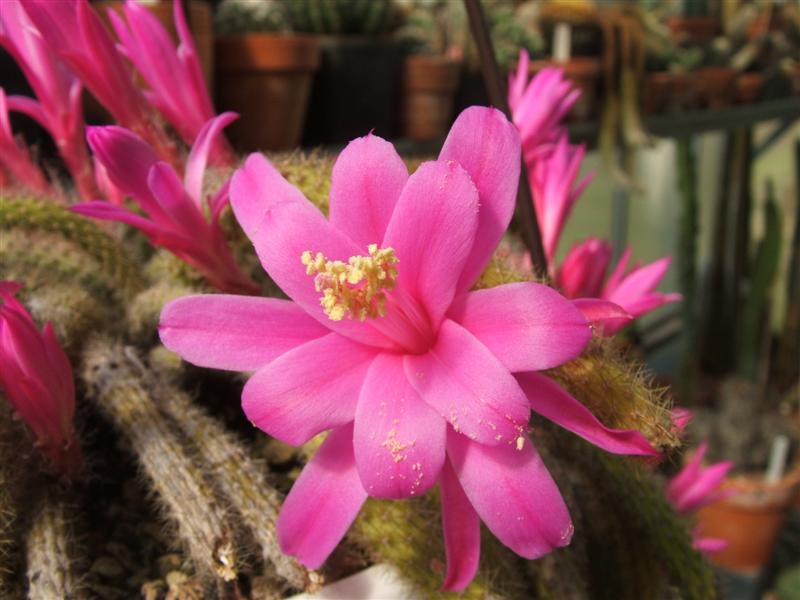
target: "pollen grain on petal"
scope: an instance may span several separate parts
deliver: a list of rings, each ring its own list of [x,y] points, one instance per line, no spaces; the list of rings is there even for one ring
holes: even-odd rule
[[[328,260],[320,251],[315,254],[308,250],[302,253],[301,262],[306,268],[306,274],[314,277],[315,289],[322,293],[320,304],[330,319],[336,321],[342,320],[345,316],[363,321],[367,318],[377,318],[385,315],[386,291],[393,289],[397,278],[397,258],[392,248],[379,249],[376,243],[368,247],[368,256],[351,256],[347,263],[336,260]]]

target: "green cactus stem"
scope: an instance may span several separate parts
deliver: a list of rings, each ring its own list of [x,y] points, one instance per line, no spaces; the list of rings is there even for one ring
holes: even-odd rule
[[[429,494],[424,497],[400,501],[385,501],[368,499],[347,536],[364,549],[372,561],[391,564],[416,589],[420,597],[431,599],[460,598],[464,599],[509,598],[523,597],[527,585],[518,557],[498,544],[492,535],[482,535],[481,549],[482,555],[480,568],[476,577],[463,593],[457,594],[440,591],[445,571],[445,555],[441,527],[439,504],[435,494]]]
[[[748,291],[744,298],[737,339],[738,357],[738,369],[741,374],[752,379],[756,377],[759,364],[759,357],[763,355],[763,332],[767,322],[768,303],[772,286],[778,271],[782,248],[782,236],[781,217],[775,196],[773,183],[770,179],[767,183],[767,197],[764,209],[765,217],[765,225],[764,234],[758,245],[750,271]]]
[[[254,535],[261,550],[265,564],[271,564],[278,575],[294,588],[313,592],[321,588],[322,578],[318,573],[308,571],[293,559],[282,552],[277,541],[275,526],[282,502],[280,494],[267,483],[263,474],[264,467],[251,458],[251,454],[239,440],[180,390],[170,385],[159,385],[154,388],[154,394],[160,406],[176,423],[191,442],[197,454],[209,467],[211,477],[218,483],[218,487]]]
[[[55,204],[29,198],[4,198],[0,206],[0,230],[5,234],[14,227],[31,232],[46,232],[60,235],[63,239],[73,243],[95,259],[108,276],[114,280],[115,288],[121,297],[142,287],[143,282],[136,268],[114,239],[89,220]]]
[[[234,530],[228,513],[220,504],[211,485],[202,470],[191,458],[170,421],[162,415],[146,385],[143,367],[131,350],[101,339],[92,341],[85,352],[83,377],[97,405],[127,441],[171,521],[177,526],[177,533],[200,575],[231,581],[237,577],[236,554],[233,537]]]
[[[595,340],[583,355],[574,360],[548,372],[550,376],[590,409],[595,416],[606,425],[614,428],[639,430],[656,447],[664,450],[679,446],[679,441],[672,425],[669,396],[666,389],[654,387],[644,366],[635,363],[621,355],[613,341]]]

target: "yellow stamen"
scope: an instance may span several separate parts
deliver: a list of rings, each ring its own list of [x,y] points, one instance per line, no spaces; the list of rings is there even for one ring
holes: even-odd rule
[[[363,321],[368,317],[375,318],[385,315],[386,290],[391,290],[396,282],[398,260],[392,248],[378,249],[377,244],[371,244],[368,248],[369,256],[351,256],[347,262],[327,260],[320,251],[314,255],[308,250],[301,255],[301,261],[306,267],[306,275],[314,275],[315,289],[323,294],[319,302],[331,320],[338,321],[343,319],[345,315],[352,319]]]

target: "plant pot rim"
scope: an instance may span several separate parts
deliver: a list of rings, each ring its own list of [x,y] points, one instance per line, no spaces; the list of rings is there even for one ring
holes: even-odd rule
[[[220,69],[231,71],[261,71],[265,70],[286,71],[313,71],[319,68],[320,60],[320,51],[317,38],[313,35],[275,32],[250,32],[241,34],[218,36],[215,41],[215,59]]]
[[[599,76],[602,72],[602,61],[599,57],[579,56],[574,56],[566,61],[557,61],[550,59],[545,59],[535,60],[530,62],[528,72],[532,75],[547,67],[562,68],[567,76],[571,75],[587,77],[594,77]],[[514,68],[517,68],[515,63]]]
[[[796,461],[792,469],[785,474],[779,481],[770,484],[764,481],[763,474],[744,474],[728,476],[723,484],[723,490],[734,490],[735,494],[721,501],[724,504],[732,508],[747,510],[781,511],[791,504],[800,487],[800,461]]]
[[[406,63],[414,63],[414,62],[430,64],[443,67],[456,66],[460,67],[463,62],[461,59],[454,58],[438,54],[416,53],[410,53],[405,58]]]

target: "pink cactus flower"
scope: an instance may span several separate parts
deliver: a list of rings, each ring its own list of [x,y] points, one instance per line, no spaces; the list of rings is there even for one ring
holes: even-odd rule
[[[7,101],[4,89],[0,87],[0,169],[10,177],[11,181],[43,195],[52,196],[54,191],[39,167],[32,159],[26,146],[15,138],[10,123]]]
[[[57,340],[51,323],[47,323],[40,333],[29,312],[13,297],[22,285],[9,281],[0,281],[0,386],[14,410],[30,428],[36,437],[36,445],[42,453],[62,475],[72,478],[78,474],[82,465],[81,452],[74,435],[73,422],[75,407],[75,393],[71,367]]]
[[[523,152],[526,162],[530,164],[544,154],[549,154],[557,141],[564,132],[562,122],[579,98],[580,93],[565,76],[562,69],[551,67],[543,69],[529,80],[529,54],[522,49],[516,73],[509,76],[509,84],[508,99],[513,121],[520,131]]]
[[[667,485],[667,497],[678,513],[683,515],[690,514],[701,508],[730,496],[733,490],[726,490],[721,488],[723,481],[734,464],[730,461],[724,461],[703,468],[702,463],[708,448],[707,442],[703,442],[678,474]],[[727,547],[727,541],[720,539],[702,537],[702,529],[698,526],[693,530],[694,546],[697,550],[708,553],[717,552]]]
[[[113,38],[87,0],[19,0],[36,29],[38,34],[77,76],[94,96],[111,114],[118,123],[134,132],[155,148],[162,159],[174,164],[178,161],[177,150],[153,116],[153,112],[134,82],[132,71],[116,48]]]
[[[9,109],[23,113],[34,119],[48,131],[53,138],[82,198],[87,199],[97,196],[91,166],[86,147],[81,99],[82,86],[75,76],[63,65],[36,31],[20,3],[4,1],[0,17],[0,43],[20,66],[39,102],[30,98],[14,96],[6,98]]]
[[[513,212],[519,172],[519,137],[514,127],[497,110],[472,106],[458,117],[437,160],[422,164],[411,176],[391,144],[373,135],[354,140],[341,152],[333,169],[328,220],[260,154],[251,155],[232,179],[231,200],[235,215],[252,242],[265,270],[291,300],[214,295],[189,296],[169,303],[161,314],[160,335],[164,344],[190,362],[205,367],[255,372],[243,389],[243,408],[250,421],[269,434],[292,445],[301,445],[323,431],[331,431],[286,498],[277,526],[280,546],[310,568],[319,568],[342,538],[368,496],[397,499],[421,495],[438,483],[441,491],[444,534],[448,566],[443,589],[462,590],[472,579],[478,566],[481,519],[500,540],[521,556],[533,559],[570,542],[572,527],[567,507],[527,433],[531,409],[612,452],[647,455],[655,452],[641,433],[606,429],[585,407],[538,371],[559,365],[579,355],[592,336],[585,320],[569,301],[548,286],[525,282],[470,292],[505,230]]]
[[[545,254],[549,263],[553,264],[559,238],[568,217],[576,201],[594,176],[592,172],[577,183],[577,179],[586,150],[584,145],[575,146],[569,143],[567,134],[563,132],[558,139],[551,153],[528,163],[528,173],[538,222],[541,230]]]
[[[199,58],[185,18],[180,0],[173,2],[174,20],[180,41],[179,47],[175,48],[169,34],[158,19],[139,2],[128,0],[124,5],[125,21],[111,8],[108,13],[120,43],[119,49],[135,66],[149,86],[144,95],[164,116],[189,146],[193,143],[204,125],[216,115],[205,83]],[[210,159],[216,164],[233,164],[234,156],[221,135],[216,140]]]
[[[571,82],[564,78],[563,70],[558,68],[545,68],[528,81],[529,58],[527,51],[522,50],[516,74],[510,75],[508,97],[514,121],[520,131],[527,172],[546,256],[552,268],[558,240],[567,218],[577,199],[591,180],[594,174],[588,175],[578,182],[578,176],[585,152],[585,146],[571,145],[562,121],[580,96],[580,91],[574,88]]]
[[[260,289],[238,269],[219,223],[219,216],[227,201],[228,183],[224,184],[214,198],[204,199],[202,190],[204,173],[211,148],[223,128],[237,117],[229,111],[209,121],[200,132],[188,158],[183,183],[170,165],[160,161],[154,150],[140,138],[128,130],[118,127],[90,127],[88,134],[89,144],[101,164],[112,188],[132,197],[146,214],[147,218],[118,205],[101,201],[82,203],[71,207],[76,213],[99,219],[120,221],[140,229],[153,244],[167,249],[203,274],[213,286],[223,291],[254,294]],[[206,203],[210,218],[205,215]]]
[[[557,285],[568,298],[597,298],[617,305],[634,318],[644,315],[665,304],[681,300],[682,296],[676,293],[663,293],[654,291],[663,278],[670,263],[670,257],[664,257],[644,266],[635,265],[626,273],[630,256],[630,249],[626,249],[610,276],[606,279],[605,275],[612,257],[611,245],[607,241],[594,238],[589,239],[576,245],[568,252],[556,274]],[[612,318],[605,322],[603,333],[611,336],[628,323],[629,319],[624,318],[617,320]]]

